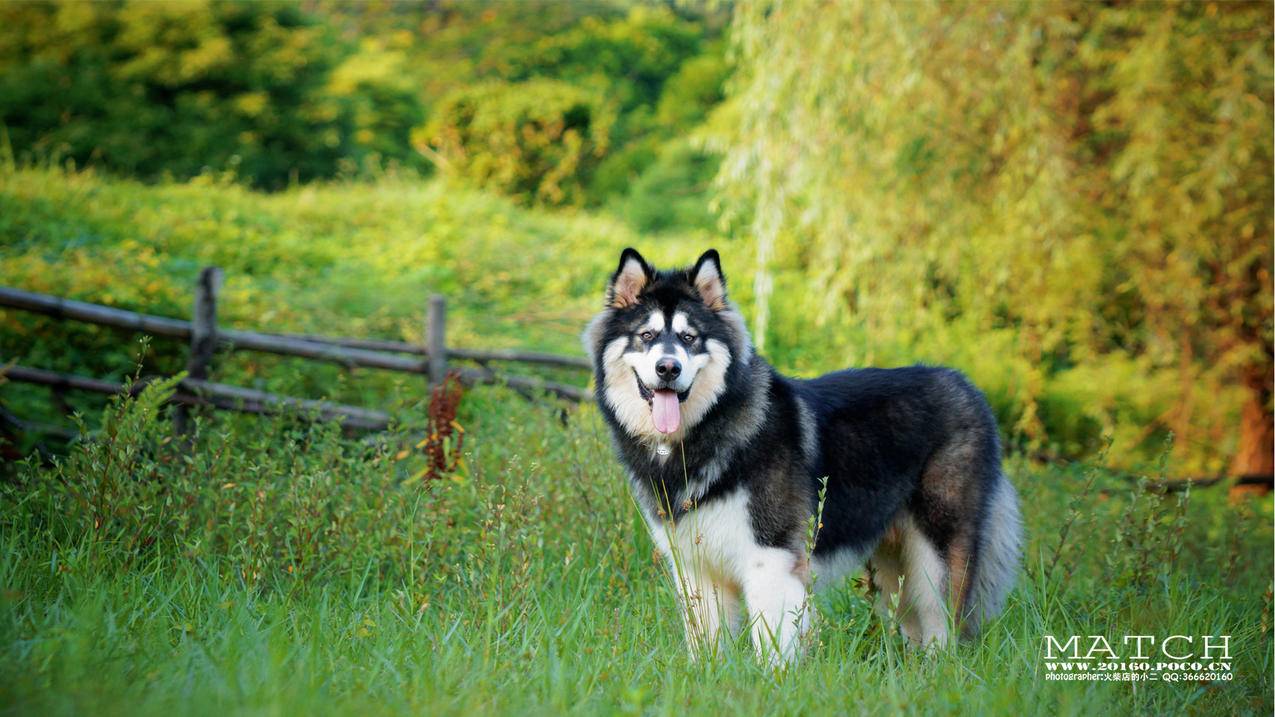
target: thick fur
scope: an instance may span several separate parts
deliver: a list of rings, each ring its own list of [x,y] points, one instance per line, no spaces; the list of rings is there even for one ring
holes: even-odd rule
[[[727,298],[719,257],[711,249],[690,269],[657,272],[633,249],[626,249],[608,287],[606,308],[591,323],[584,338],[594,364],[597,401],[654,540],[668,561],[682,597],[689,645],[696,655],[741,626],[743,606],[757,651],[778,663],[795,658],[810,620],[809,590],[834,584],[867,563],[881,610],[892,610],[907,638],[920,645],[945,644],[952,624],[969,637],[1001,609],[1018,569],[1022,539],[1017,494],[1002,472],[996,424],[984,396],[959,373],[947,368],[850,369],[807,380],[783,377],[754,352],[739,313]],[[672,434],[661,434],[650,419],[649,395],[661,385],[679,392],[682,425]],[[817,510],[822,477],[828,480],[822,520],[812,554],[806,547],[807,525]],[[674,359],[686,367],[675,385],[658,378],[651,367],[659,359]]]

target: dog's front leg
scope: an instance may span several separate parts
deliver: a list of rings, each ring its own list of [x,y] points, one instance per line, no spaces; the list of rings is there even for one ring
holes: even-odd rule
[[[739,591],[736,587],[725,582],[711,579],[709,571],[700,566],[683,566],[680,570],[674,566],[674,577],[678,585],[678,592],[688,648],[693,660],[712,655],[721,647],[723,641],[734,635],[738,626],[740,607]]]
[[[784,665],[793,662],[799,653],[802,639],[811,622],[806,586],[801,572],[804,567],[804,560],[793,552],[776,548],[761,548],[748,558],[743,577],[743,592],[749,615],[752,640],[760,657],[776,665]]]

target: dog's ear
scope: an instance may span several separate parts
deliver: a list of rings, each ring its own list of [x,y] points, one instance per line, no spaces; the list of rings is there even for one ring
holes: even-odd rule
[[[714,249],[709,249],[699,258],[690,272],[691,282],[703,301],[710,309],[719,310],[726,308],[726,282],[721,268],[719,253]]]
[[[638,296],[654,277],[654,270],[634,248],[623,249],[618,267],[609,284],[607,294],[607,306],[614,308],[624,308],[637,303]]]

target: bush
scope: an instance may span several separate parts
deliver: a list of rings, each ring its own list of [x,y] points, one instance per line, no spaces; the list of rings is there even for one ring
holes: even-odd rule
[[[662,138],[648,134],[642,138],[614,148],[598,165],[591,178],[588,190],[588,203],[592,206],[602,206],[615,199],[624,197],[647,169],[659,159]],[[624,132],[620,129],[617,134]]]
[[[555,205],[580,203],[587,180],[608,149],[615,111],[598,95],[560,81],[540,79],[516,83],[488,82],[454,91],[441,101],[431,122],[415,135],[416,145],[426,152],[434,152],[443,170],[482,187],[498,190],[523,202]]]
[[[724,55],[719,49],[687,60],[665,84],[657,106],[656,119],[660,124],[670,127],[690,127],[702,123],[707,117],[712,108],[723,101],[725,83],[731,69]]]
[[[422,120],[421,101],[396,70],[402,59],[369,44],[356,49],[315,18],[291,4],[188,2],[19,4],[0,7],[0,120],[19,159],[69,159],[141,178],[190,177],[206,172],[231,173],[259,187],[278,188],[290,182],[330,176],[365,164],[393,161],[424,166],[407,141],[410,128]]]
[[[673,226],[713,229],[714,222],[708,211],[706,191],[719,162],[709,154],[695,149],[680,139],[689,129],[703,123],[713,108],[721,102],[729,65],[718,47],[686,61],[664,84],[657,106],[648,107],[644,105],[620,115],[613,135],[615,148],[597,169],[589,187],[589,202],[593,205],[611,204],[633,224],[641,229],[660,230]]]
[[[697,149],[686,143],[678,143],[667,147],[659,156],[631,185],[628,195],[619,205],[619,211],[635,228],[645,232],[663,231],[675,228],[694,228],[712,230],[715,224],[709,205],[709,191],[711,182],[717,171],[719,159],[715,156]]]
[[[626,17],[610,21],[588,16],[576,26],[523,46],[504,48],[504,57],[489,57],[488,61],[502,68],[502,76],[512,80],[550,77],[597,89],[616,101],[626,112],[640,105],[652,106],[657,102],[666,81],[677,72],[684,60],[698,53],[702,41],[703,29],[696,24],[679,18],[665,8],[638,7],[632,9]]]

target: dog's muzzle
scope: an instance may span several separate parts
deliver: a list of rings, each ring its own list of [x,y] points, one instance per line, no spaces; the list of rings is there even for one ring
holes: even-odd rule
[[[661,387],[654,389],[647,386],[642,380],[634,368],[633,372],[638,389],[641,396],[648,404],[652,404],[654,397],[655,390],[674,390],[670,387]],[[688,399],[690,389],[689,386],[686,390],[677,392],[677,397],[680,403]]]

